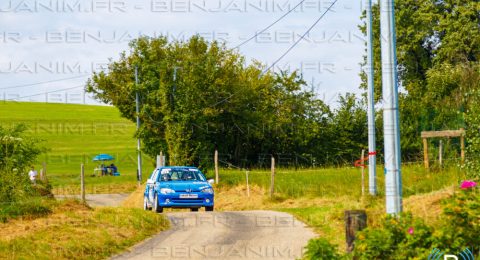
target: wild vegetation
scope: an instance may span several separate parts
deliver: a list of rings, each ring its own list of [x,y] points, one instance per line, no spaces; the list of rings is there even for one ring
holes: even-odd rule
[[[169,228],[169,223],[165,216],[144,211],[140,209],[133,209],[102,207],[93,209],[80,202],[67,200],[58,202],[50,201],[51,213],[46,217],[25,218],[16,220],[12,220],[5,224],[0,223],[0,258],[5,259],[104,259],[121,252],[152,235]]]
[[[401,92],[399,97],[401,121],[402,155],[405,160],[414,160],[421,157],[422,141],[419,135],[421,131],[457,129],[462,128],[467,129],[468,148],[470,152],[467,156],[472,165],[477,165],[480,159],[477,154],[479,143],[475,140],[478,134],[479,122],[476,117],[478,108],[478,91],[480,87],[480,32],[479,28],[480,20],[480,2],[474,1],[460,0],[431,1],[399,0],[395,3],[397,46],[399,77]],[[381,103],[382,84],[381,75],[380,30],[380,5],[374,5],[374,23],[375,82],[376,100]],[[446,140],[448,148],[447,152],[452,157],[458,156],[458,140]],[[478,165],[477,170],[470,171],[471,177],[479,177]],[[361,88],[366,88],[366,74],[362,73],[363,83]],[[377,120],[377,124],[382,124],[382,120]],[[365,26],[359,27],[365,32]]]
[[[1,143],[0,148],[0,222],[6,222],[9,218],[27,215],[44,215],[50,212],[48,205],[42,197],[50,195],[51,186],[41,181],[34,185],[29,179],[28,170],[35,161],[38,155],[42,153],[45,149],[39,140],[29,135],[25,134],[26,127],[20,124],[9,128],[0,127],[0,139]]]

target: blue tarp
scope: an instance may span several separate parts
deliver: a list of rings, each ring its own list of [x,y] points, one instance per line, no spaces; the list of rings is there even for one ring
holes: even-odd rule
[[[110,155],[106,154],[100,154],[96,156],[93,159],[93,161],[109,161],[114,160],[114,157]]]

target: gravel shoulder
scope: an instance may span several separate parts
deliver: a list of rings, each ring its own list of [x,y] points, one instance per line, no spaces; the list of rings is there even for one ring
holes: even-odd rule
[[[120,206],[122,203],[130,194],[87,194],[86,196],[86,200],[87,204],[94,207],[103,206]],[[60,199],[81,199],[80,195],[55,195],[55,198]]]

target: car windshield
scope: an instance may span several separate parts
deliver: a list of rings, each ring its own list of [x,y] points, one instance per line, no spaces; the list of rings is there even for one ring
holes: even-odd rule
[[[161,181],[205,181],[205,178],[198,169],[186,168],[179,168],[177,169],[173,168],[169,168],[167,169],[162,169],[161,174]]]

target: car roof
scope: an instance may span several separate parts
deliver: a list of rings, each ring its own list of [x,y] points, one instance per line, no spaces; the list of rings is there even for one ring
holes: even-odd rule
[[[158,169],[198,169],[197,167],[191,166],[163,166],[161,167],[156,168]]]

